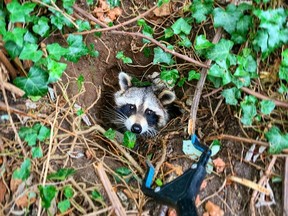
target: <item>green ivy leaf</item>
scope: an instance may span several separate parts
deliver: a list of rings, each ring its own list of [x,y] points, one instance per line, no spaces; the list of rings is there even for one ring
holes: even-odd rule
[[[45,209],[49,209],[50,205],[51,207],[51,202],[56,195],[57,194],[57,190],[55,186],[51,185],[44,186],[40,185],[39,184],[38,189],[40,193],[40,196],[42,200],[42,205]]]
[[[188,72],[188,81],[195,80],[199,80],[201,76],[202,75],[194,70],[192,70]]]
[[[192,45],[191,41],[189,39],[186,35],[182,34],[180,34],[181,41],[180,41],[177,43],[181,46],[187,47],[185,48],[190,48]]]
[[[286,80],[284,81],[288,82],[288,49],[287,49],[283,51],[281,55],[282,55],[282,59],[279,71],[279,78],[282,80]]]
[[[230,73],[226,67],[221,66],[218,64],[213,64],[208,71],[208,75],[211,76],[219,78],[223,79],[222,80],[222,85],[225,85],[231,82],[232,80],[231,74]]]
[[[32,157],[33,159],[38,158],[42,158],[43,157],[43,153],[41,147],[32,147]]]
[[[272,9],[264,10],[257,9],[252,12],[260,19],[260,26],[259,24],[260,29],[257,31],[256,36],[253,42],[255,51],[261,50],[262,54],[262,58],[265,59],[272,52],[277,48],[288,42],[288,34],[287,23],[286,18],[287,20],[287,14],[283,8],[276,9]]]
[[[39,61],[43,54],[44,53],[40,50],[36,50],[38,49],[38,45],[36,44],[26,43],[23,48],[23,49],[20,54],[19,59],[24,60],[33,60],[31,61],[35,62]]]
[[[164,32],[165,36],[165,38],[169,38],[173,36],[174,34],[174,33],[171,27],[167,27],[169,28],[166,28]]]
[[[206,50],[211,48],[215,45],[214,44],[210,42],[210,41],[206,39],[205,35],[198,35],[195,40],[195,50],[197,51]]]
[[[133,86],[138,87],[145,87],[150,86],[153,84],[151,82],[147,81],[142,81],[136,78],[137,77],[132,77],[132,80],[131,81]]]
[[[39,20],[38,18],[37,24],[35,24],[32,28],[35,33],[40,35],[41,37],[46,36],[47,36],[48,32],[50,28],[48,24],[49,19],[46,17],[42,16],[42,18],[41,16]]]
[[[40,68],[36,66],[32,66],[34,67],[31,67],[27,77],[18,77],[14,79],[13,83],[18,87],[25,91],[25,95],[28,96],[35,96],[33,97],[39,96],[43,96],[47,93],[48,89],[48,78],[49,76],[47,72]]]
[[[223,90],[222,92],[222,96],[225,98],[226,104],[232,105],[236,105],[238,104],[238,100],[241,96],[241,94],[240,90],[235,87],[232,88]]]
[[[136,135],[133,133],[129,131],[127,131],[124,133],[123,144],[123,145],[130,149],[133,149],[136,143]]]
[[[192,4],[191,5],[190,10],[192,14],[192,17],[195,18],[196,22],[197,23],[201,23],[201,22],[206,20],[206,16],[210,14],[213,10],[213,8],[214,0],[194,0]]]
[[[48,83],[52,83],[56,82],[61,78],[63,73],[67,67],[67,64],[59,62],[57,62],[53,60],[48,58],[47,61],[48,61],[47,68],[49,72],[49,76]]]
[[[67,199],[72,198],[74,194],[74,191],[72,187],[70,186],[65,186],[64,189],[64,194]]]
[[[67,211],[70,207],[71,205],[70,206],[70,201],[67,199],[64,200],[59,202],[58,202],[57,206],[61,213],[63,213]]]
[[[109,139],[112,140],[114,140],[116,133],[116,131],[110,128],[106,131],[105,130],[104,136]]]
[[[288,86],[287,86],[282,83],[281,83],[279,88],[278,91],[280,94],[288,93]]]
[[[237,22],[238,22],[242,14],[237,8],[234,4],[229,4],[224,11],[223,9],[218,7],[213,10],[214,22],[214,27],[219,28],[217,27],[222,27],[230,34],[232,34],[236,29]]]
[[[27,31],[24,36],[24,41],[30,43],[34,44],[38,43],[38,39],[34,34],[27,30]]]
[[[16,43],[18,46],[22,48],[23,46],[23,41],[24,43],[23,36],[27,31],[27,29],[26,29],[15,27],[12,32],[9,31],[5,33],[3,38],[4,42],[12,41]]]
[[[162,6],[162,5],[170,2],[170,0],[159,0],[157,1],[157,5],[158,7]]]
[[[161,72],[160,76],[161,80],[165,81],[168,85],[173,86],[175,85],[180,76],[179,75],[178,71],[175,69],[171,69],[173,70],[167,70],[161,71]]]
[[[252,25],[252,17],[247,15],[240,17],[239,21],[237,22],[236,27],[237,32],[243,35],[247,34],[247,33],[249,29]]]
[[[50,58],[55,60],[58,61],[60,60],[62,56],[66,55],[69,51],[68,49],[62,47],[57,43],[51,43],[53,44],[48,44],[47,46],[47,50],[49,54],[49,56]]]
[[[77,79],[78,92],[79,91],[80,91],[82,87],[85,80],[83,75],[81,74],[80,74]]]
[[[133,63],[131,58],[125,56],[123,51],[119,51],[118,53],[117,51],[116,58],[122,60],[124,64],[129,64]]]
[[[76,171],[74,169],[70,168],[63,168],[59,169],[56,173],[52,173],[47,176],[48,179],[51,180],[58,180],[62,181],[69,177],[70,176],[76,173]]]
[[[126,176],[131,174],[132,172],[129,168],[125,167],[120,167],[116,169],[115,172],[121,176]]]
[[[153,38],[153,36],[154,30],[148,25],[144,19],[139,19],[137,22],[138,25],[143,28],[142,31],[142,33],[146,36],[151,37],[149,38]],[[143,41],[145,43],[150,43],[150,41],[144,38]]]
[[[107,0],[108,4],[109,2],[110,8],[119,7],[121,2],[120,0]]]
[[[76,20],[76,23],[78,26],[79,27],[78,32],[86,31],[91,29],[90,23],[88,21]]]
[[[50,137],[51,130],[45,126],[43,125],[42,124],[38,133],[37,138],[39,141],[43,141]]]
[[[75,3],[76,0],[63,0],[63,6],[66,10],[68,14],[72,14],[73,12],[73,8],[72,7]]]
[[[182,86],[186,83],[184,82],[188,79],[186,77],[182,77],[178,82],[178,84],[177,82],[178,87],[184,87]]]
[[[261,111],[263,114],[268,115],[273,111],[275,107],[275,103],[273,101],[269,100],[262,100],[260,103]]]
[[[5,35],[6,33],[6,13],[7,15],[6,11],[3,10],[3,8],[0,8],[0,33],[1,35]]]
[[[97,200],[103,200],[103,198],[99,191],[95,190],[93,190],[91,194],[92,199]]]
[[[229,40],[223,39],[221,39],[217,44],[208,51],[207,56],[210,59],[215,61],[220,60],[224,60],[228,58],[231,54],[230,55],[230,50],[231,50],[233,46],[233,42]]]
[[[164,63],[168,65],[171,65],[175,62],[174,61],[172,58],[172,54],[164,52],[160,47],[155,47],[154,49],[154,53],[153,64],[157,64]]]
[[[187,35],[189,35],[191,31],[192,27],[192,26],[188,24],[188,23],[185,19],[181,17],[181,18],[178,19],[171,27],[174,33],[175,34],[179,35],[177,34],[183,33]]]
[[[240,105],[243,113],[242,112],[241,122],[245,125],[252,125],[253,118],[257,115],[256,103],[257,101],[256,97],[252,96],[245,96],[244,100],[242,101]]]
[[[99,51],[95,50],[95,45],[92,43],[91,43],[88,48],[88,54],[92,57],[98,57],[99,55]]]
[[[73,27],[73,24],[64,16],[63,15],[63,14],[53,9],[49,8],[49,10],[54,14],[52,15],[51,16],[51,20],[50,18],[51,24],[52,24],[56,26],[59,30],[62,30],[63,26]]]
[[[274,126],[269,130],[269,131],[265,133],[265,136],[268,141],[270,145],[268,152],[271,154],[277,154],[281,153],[281,151],[288,148],[288,136],[287,132],[286,134],[281,133],[280,129],[278,127]]]
[[[19,56],[22,50],[22,47],[18,46],[14,41],[8,41],[4,44],[5,48],[9,54],[9,56],[13,59]]]
[[[29,146],[33,146],[36,145],[37,136],[39,131],[41,127],[41,124],[37,123],[38,124],[33,125],[33,127],[21,127],[18,133],[20,138],[28,143]]]
[[[7,4],[7,9],[10,13],[9,19],[11,23],[19,22],[24,23],[28,21],[29,21],[30,14],[34,9],[36,5],[35,3],[31,3],[27,2],[22,4],[23,5],[19,4],[17,0],[13,0],[11,3]]]
[[[65,53],[65,57],[68,61],[77,62],[80,58],[81,57],[88,54],[88,49],[84,43],[83,44],[83,39],[82,35],[76,35],[70,34],[67,39],[67,42],[69,46],[68,49],[69,51],[66,55]]]
[[[13,172],[13,176],[11,176],[15,179],[20,179],[24,181],[27,180],[30,175],[31,167],[31,160],[28,158],[26,158],[22,163],[20,168],[19,168]]]

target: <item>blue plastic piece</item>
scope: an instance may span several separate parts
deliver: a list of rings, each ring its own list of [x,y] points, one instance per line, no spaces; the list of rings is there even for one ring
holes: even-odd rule
[[[148,167],[149,167],[147,176],[146,180],[145,185],[147,188],[151,188],[152,182],[153,184],[153,179],[155,171],[154,167],[153,166],[150,161],[147,161],[147,163]]]
[[[191,141],[194,147],[198,150],[202,152],[204,152],[206,149],[203,148],[203,146],[199,141],[196,135],[194,133],[191,138]]]

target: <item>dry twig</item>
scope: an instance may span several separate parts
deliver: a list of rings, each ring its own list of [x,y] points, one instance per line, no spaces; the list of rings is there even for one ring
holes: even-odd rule
[[[95,169],[96,169],[100,179],[111,202],[113,206],[114,211],[117,216],[122,216],[126,215],[125,209],[123,207],[115,192],[107,175],[106,174],[104,169],[102,163],[98,163],[98,165],[96,165],[94,164]]]

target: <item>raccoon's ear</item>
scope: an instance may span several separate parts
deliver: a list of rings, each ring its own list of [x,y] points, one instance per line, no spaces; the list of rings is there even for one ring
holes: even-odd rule
[[[124,72],[120,72],[118,76],[119,82],[119,83],[121,90],[125,91],[126,90],[130,87],[132,86],[132,81],[131,83],[132,78],[133,77],[131,77],[127,74]]]
[[[172,103],[176,98],[176,97],[175,93],[169,90],[164,90],[159,94],[158,98],[163,105],[167,105]]]

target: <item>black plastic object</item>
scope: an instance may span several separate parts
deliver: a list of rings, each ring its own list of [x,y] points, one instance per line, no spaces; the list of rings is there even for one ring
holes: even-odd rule
[[[144,194],[152,198],[156,201],[163,204],[170,206],[176,209],[178,216],[198,216],[196,205],[195,207],[195,200],[200,188],[201,184],[204,179],[206,175],[206,166],[211,154],[211,150],[205,146],[200,143],[194,134],[191,139],[192,144],[199,150],[202,152],[198,162],[192,165],[192,167],[186,171],[180,176],[168,183],[161,187],[157,187],[153,190],[151,187],[154,174],[154,168],[148,160],[147,164],[149,168],[146,174],[141,188]]]

